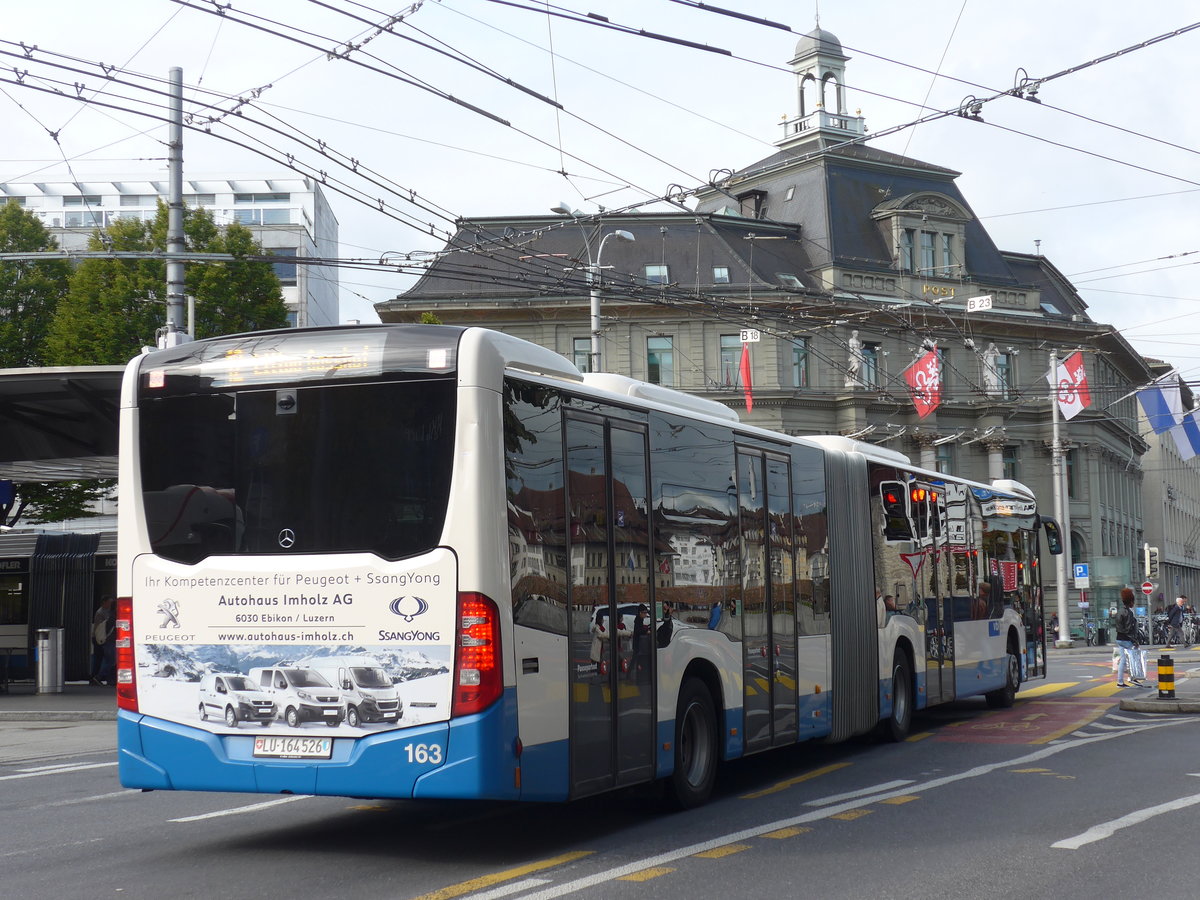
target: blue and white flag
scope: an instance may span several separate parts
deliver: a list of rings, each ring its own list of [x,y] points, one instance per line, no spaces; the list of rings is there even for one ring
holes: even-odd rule
[[[1138,391],[1137,396],[1146,415],[1150,426],[1155,434],[1162,434],[1180,425],[1183,418],[1182,402],[1177,374],[1172,371],[1145,388]]]
[[[1181,424],[1169,430],[1174,441],[1182,460],[1186,461],[1200,454],[1200,425],[1196,417],[1197,411],[1193,410],[1182,416]]]

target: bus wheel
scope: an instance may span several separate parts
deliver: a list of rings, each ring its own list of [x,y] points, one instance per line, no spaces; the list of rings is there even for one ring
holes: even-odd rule
[[[1006,656],[1006,682],[1004,687],[986,694],[985,698],[990,708],[999,709],[1011,708],[1014,704],[1020,677],[1020,664],[1017,656],[1010,646]]]
[[[349,726],[358,728],[360,721],[359,713],[355,705],[352,704],[348,706],[346,713],[346,721]]]
[[[674,770],[669,782],[669,793],[674,806],[680,809],[691,809],[701,805],[707,801],[714,785],[718,758],[716,716],[712,698],[705,684],[697,678],[689,678],[683,683],[679,698],[675,725]]]
[[[884,727],[884,735],[891,740],[897,742],[904,740],[910,733],[913,713],[913,701],[912,678],[908,661],[904,653],[898,650],[893,663],[892,680],[892,708],[891,713]]]

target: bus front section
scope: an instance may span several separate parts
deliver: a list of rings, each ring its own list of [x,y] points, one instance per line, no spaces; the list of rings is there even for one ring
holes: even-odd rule
[[[460,591],[458,549],[442,542],[454,485],[459,406],[455,358],[462,329],[426,327],[287,330],[214,339],[148,353],[129,364],[122,397],[118,681],[120,777],[127,787],[386,797],[439,796],[513,796],[512,763],[484,750],[502,745],[513,728],[504,697],[498,609],[485,593]]]

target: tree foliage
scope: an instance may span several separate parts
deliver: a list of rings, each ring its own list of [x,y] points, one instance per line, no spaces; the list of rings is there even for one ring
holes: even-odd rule
[[[66,481],[39,483],[19,483],[14,486],[14,494],[10,503],[0,503],[0,524],[14,525],[25,517],[34,524],[95,516],[94,504],[110,496],[116,487],[116,479],[97,479],[85,481]]]
[[[59,305],[46,340],[46,360],[54,365],[93,365],[125,363],[145,346],[154,344],[156,331],[166,320],[166,264],[164,260],[87,259],[73,273],[67,295]],[[269,263],[244,260],[245,256],[263,254],[250,231],[237,223],[219,228],[205,209],[185,210],[184,223],[187,251],[232,254],[240,259],[223,262],[188,263],[185,270],[186,292],[195,299],[197,338],[250,330],[284,327],[288,324],[279,282]],[[91,250],[166,251],[168,208],[160,202],[154,222],[122,219],[93,234],[88,245]]]
[[[65,260],[0,262],[0,368],[35,367],[44,363],[44,346],[50,324],[60,299],[66,291],[70,270]],[[36,215],[13,202],[0,204],[0,252],[9,253],[39,252],[57,249],[57,244]]]

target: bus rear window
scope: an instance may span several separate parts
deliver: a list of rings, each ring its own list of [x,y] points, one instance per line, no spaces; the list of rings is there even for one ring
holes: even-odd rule
[[[190,564],[212,555],[370,551],[390,560],[425,552],[438,544],[445,515],[453,461],[455,385],[451,378],[154,397],[143,395],[139,404],[142,495],[152,548],[159,556]]]

